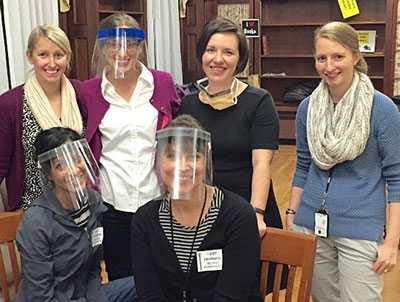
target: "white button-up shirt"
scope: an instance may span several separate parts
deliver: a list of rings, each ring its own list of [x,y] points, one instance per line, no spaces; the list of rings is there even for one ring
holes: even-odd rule
[[[140,206],[153,199],[159,197],[161,193],[154,167],[155,153],[155,138],[158,116],[158,112],[150,102],[154,89],[154,79],[150,71],[142,63],[142,70],[131,98],[128,102],[119,95],[103,73],[101,87],[103,96],[110,106],[99,126],[102,136],[102,154],[100,159],[101,169],[101,190],[104,201],[114,206],[115,209],[126,212],[135,212]]]

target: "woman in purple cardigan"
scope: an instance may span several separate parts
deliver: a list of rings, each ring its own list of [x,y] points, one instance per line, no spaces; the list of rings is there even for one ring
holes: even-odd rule
[[[160,196],[160,190],[157,177],[153,169],[155,152],[155,131],[166,126],[179,106],[179,102],[171,76],[167,73],[146,68],[139,58],[144,55],[144,33],[135,19],[128,15],[117,13],[106,18],[100,23],[92,63],[96,77],[83,83],[81,89],[81,111],[87,127],[86,137],[102,172],[100,186],[102,196],[108,209],[103,218],[104,236],[104,256],[110,281],[132,274],[130,251],[130,224],[131,218],[138,208],[151,200]]]
[[[71,83],[64,74],[68,70],[72,53],[68,38],[60,28],[50,25],[42,25],[33,29],[29,37],[26,54],[29,61],[33,66],[33,71],[28,77],[25,83],[7,92],[0,96],[0,184],[5,178],[8,195],[7,210],[13,210],[21,207],[26,209],[42,192],[39,172],[34,157],[34,150],[33,143],[37,135],[41,130],[57,126],[69,127],[82,134],[82,121],[77,102],[75,90],[76,83]]]

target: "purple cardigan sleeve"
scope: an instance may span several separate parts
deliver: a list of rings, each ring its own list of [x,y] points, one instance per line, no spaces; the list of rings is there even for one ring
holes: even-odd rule
[[[22,110],[22,105],[23,89],[21,85],[0,96],[0,183],[6,178],[7,180],[8,202],[7,209],[14,209],[18,207],[18,203],[22,193],[23,168],[21,136]]]

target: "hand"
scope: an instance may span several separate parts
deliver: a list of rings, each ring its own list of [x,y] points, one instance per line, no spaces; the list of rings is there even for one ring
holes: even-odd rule
[[[265,234],[266,230],[266,225],[264,221],[264,218],[262,214],[256,213],[257,223],[260,236],[261,239]]]
[[[294,223],[295,214],[286,214],[286,228],[287,230],[291,230],[292,227]]]
[[[379,274],[389,272],[396,265],[398,249],[398,243],[388,242],[385,240],[383,243],[378,246],[378,257],[373,266],[373,270]]]

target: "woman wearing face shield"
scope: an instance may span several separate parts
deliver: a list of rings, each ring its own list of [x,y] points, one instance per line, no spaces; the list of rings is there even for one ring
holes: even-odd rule
[[[259,301],[258,286],[258,276],[260,241],[255,215],[250,205],[241,197],[229,191],[212,185],[211,146],[210,134],[202,129],[196,120],[187,115],[181,115],[171,122],[168,127],[157,132],[157,145],[156,168],[165,192],[163,198],[154,200],[141,207],[132,218],[132,261],[138,297],[140,301],[168,301],[172,302],[183,301],[242,301]]]
[[[77,102],[76,91],[79,87],[77,81],[69,81],[65,75],[69,68],[71,57],[71,47],[67,36],[59,27],[51,25],[41,25],[34,28],[29,36],[26,55],[29,62],[33,67],[33,71],[29,74],[25,83],[6,92],[0,96],[0,183],[5,179],[8,196],[7,210],[13,210],[21,207],[25,209],[43,192],[40,183],[40,176],[34,156],[33,144],[38,133],[43,129],[59,126],[68,127],[82,134],[83,128],[82,121]]]
[[[154,170],[155,138],[156,130],[165,126],[171,119],[179,104],[172,78],[168,73],[149,69],[144,65],[145,51],[144,32],[133,17],[125,14],[114,14],[102,20],[97,33],[97,39],[93,55],[92,66],[97,77],[82,83],[82,113],[87,124],[86,137],[102,172],[100,183],[101,192],[108,210],[104,216],[105,239],[104,244],[104,253],[108,274],[111,280],[131,275],[130,238],[129,228],[132,215],[138,207],[159,196],[161,192]]]
[[[100,195],[94,190],[98,184],[99,170],[85,139],[81,139],[78,133],[68,128],[55,127],[40,132],[35,142],[36,155],[42,176],[45,192],[38,199],[34,201],[24,215],[17,232],[17,246],[20,252],[22,269],[21,283],[18,290],[16,302],[54,301],[107,302],[105,301],[123,302],[134,301],[135,291],[133,278],[125,278],[111,282],[105,286],[101,286],[99,261],[101,256],[103,235],[103,230],[100,223],[101,214],[107,209],[102,203]]]

